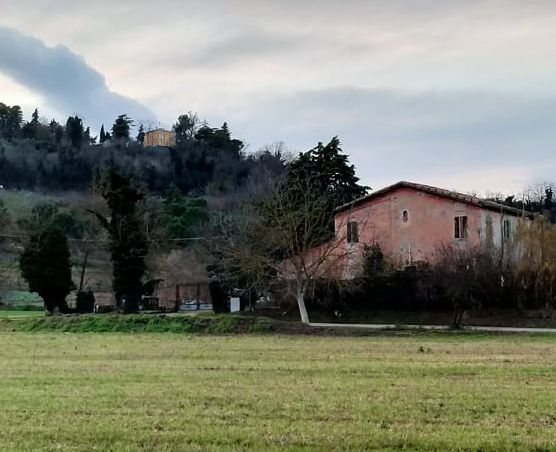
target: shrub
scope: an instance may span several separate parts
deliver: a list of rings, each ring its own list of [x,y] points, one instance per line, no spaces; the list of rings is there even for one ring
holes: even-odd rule
[[[43,311],[44,307],[41,305],[28,304],[26,305],[6,305],[0,306],[0,310],[5,311]]]
[[[239,317],[230,315],[219,315],[215,317],[213,322],[208,326],[207,331],[208,333],[217,334],[228,334],[236,332],[240,323]]]

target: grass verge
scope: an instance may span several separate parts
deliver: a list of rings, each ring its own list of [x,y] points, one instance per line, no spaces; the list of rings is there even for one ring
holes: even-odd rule
[[[0,313],[0,331],[25,332],[35,332],[54,331],[78,333],[100,333],[109,332],[132,333],[164,333],[168,332],[175,333],[237,334],[242,333],[265,333],[273,331],[275,322],[265,318],[257,317],[226,315],[200,316],[151,314],[125,315],[92,315],[46,316],[11,319],[2,319]]]
[[[44,317],[44,310],[33,310],[35,309],[30,310],[8,309],[0,309],[0,319],[11,318],[19,318],[40,317]]]

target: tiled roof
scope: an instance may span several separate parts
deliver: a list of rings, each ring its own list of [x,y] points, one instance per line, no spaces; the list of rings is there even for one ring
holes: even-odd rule
[[[375,199],[395,190],[405,188],[452,200],[482,208],[499,212],[503,212],[511,215],[533,217],[532,213],[504,205],[496,202],[457,192],[427,185],[403,181],[397,183],[375,191],[370,194],[338,207],[336,210],[337,213],[347,210]]]
[[[172,133],[176,133],[173,131],[161,128],[157,128],[155,129],[146,131],[143,133],[147,134],[155,132],[161,132]]]

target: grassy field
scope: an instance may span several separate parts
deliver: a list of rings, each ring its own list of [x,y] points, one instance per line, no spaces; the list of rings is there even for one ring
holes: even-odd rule
[[[215,336],[164,334],[134,334],[16,333],[0,332],[0,450],[263,450],[450,450],[556,450],[556,336],[499,336],[321,337],[267,335]]]
[[[44,317],[44,311],[34,311],[12,310],[6,310],[0,309],[0,319],[5,318],[17,318],[40,317]]]

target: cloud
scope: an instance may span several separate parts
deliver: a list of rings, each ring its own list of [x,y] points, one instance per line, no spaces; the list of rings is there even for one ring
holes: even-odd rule
[[[262,144],[283,139],[297,150],[307,150],[317,143],[338,135],[365,183],[375,187],[403,179],[434,183],[450,188],[488,190],[516,190],[540,178],[556,168],[553,162],[553,144],[556,140],[556,130],[553,126],[553,119],[556,115],[556,97],[533,97],[481,91],[446,91],[442,92],[360,88],[356,87],[332,87],[334,88],[303,91],[280,97],[270,97],[258,103],[256,108],[244,111],[230,120],[230,127],[250,133],[245,138],[256,148]],[[249,127],[252,117],[257,117],[257,128]]]
[[[556,170],[551,150],[556,131],[552,125],[556,110],[556,60],[550,57],[556,53],[556,3],[552,0],[468,0],[464,2],[440,0],[347,0],[341,3],[336,0],[224,0],[94,1],[84,10],[80,2],[65,0],[20,0],[3,4],[0,24],[40,37],[48,45],[62,42],[105,75],[112,90],[139,98],[150,105],[168,126],[178,115],[191,109],[214,125],[228,120],[234,133],[255,148],[281,139],[296,150],[306,150],[338,133],[365,183],[377,187],[403,178],[463,190],[513,190],[539,179],[549,178]],[[79,88],[68,102],[69,83],[80,76],[64,75],[63,86],[45,86],[40,91],[46,98],[39,108],[53,103],[46,96],[58,90],[65,101],[63,110],[88,115],[96,96],[81,101]],[[9,64],[31,74],[9,74],[20,82],[28,75],[35,84],[42,70],[40,56]],[[100,75],[89,84],[109,91]],[[1,35],[0,61],[6,58],[6,38]],[[21,103],[34,104],[26,92],[20,92]],[[5,81],[0,80],[0,91],[11,91]],[[121,111],[114,112],[102,117],[104,122]],[[84,66],[83,60],[64,49]],[[50,72],[69,65],[64,62]],[[46,50],[64,53],[57,47]],[[18,59],[23,52],[14,51]]]
[[[41,40],[24,35],[10,28],[0,27],[0,71],[21,85],[40,95],[48,106],[63,115],[78,114],[83,116],[88,124],[95,128],[100,128],[100,123],[110,123],[117,115],[125,113],[137,120],[152,120],[156,117],[151,110],[137,101],[114,92],[108,89],[104,76],[87,64],[83,57],[74,53],[66,47],[61,45],[49,47]]]
[[[268,60],[273,55],[296,53],[304,43],[304,37],[269,32],[255,28],[239,30],[227,36],[223,35],[215,42],[205,47],[201,46],[198,50],[194,50],[192,56],[185,56],[184,62],[187,67],[204,67],[215,68],[236,64],[243,65],[247,59],[251,64],[258,59]]]

